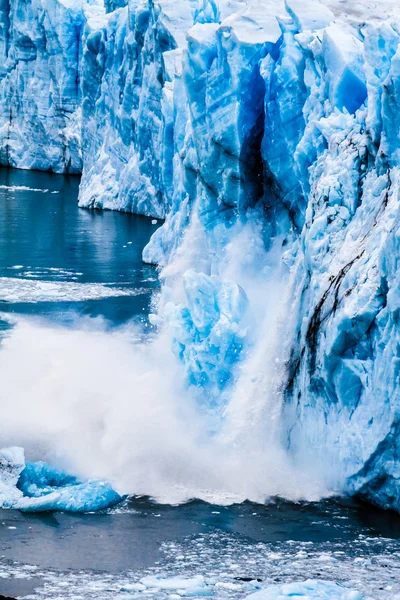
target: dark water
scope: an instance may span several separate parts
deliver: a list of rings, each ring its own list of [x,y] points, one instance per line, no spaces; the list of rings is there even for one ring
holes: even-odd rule
[[[113,324],[121,324],[136,315],[147,315],[151,293],[157,285],[156,268],[142,264],[140,253],[158,226],[149,218],[108,211],[91,211],[78,208],[77,202],[79,178],[0,168],[0,277],[19,279],[30,282],[44,281],[53,283],[98,284],[132,290],[139,290],[139,295],[101,297],[102,291],[86,294],[86,288],[67,290],[67,297],[63,302],[58,299],[33,302],[25,302],[17,296],[11,303],[8,294],[1,294],[1,287],[5,288],[4,280],[0,282],[0,312],[38,314],[60,321],[67,321],[77,314],[92,317],[102,316]],[[36,290],[27,284],[27,296],[34,296]]]
[[[312,504],[295,504],[283,502],[264,506],[248,503],[226,507],[216,506],[199,501],[195,501],[179,506],[162,505],[153,503],[147,498],[131,499],[122,511],[99,514],[79,515],[64,513],[25,514],[14,511],[0,510],[0,546],[5,557],[49,568],[102,570],[113,572],[152,566],[161,558],[160,547],[164,541],[219,531],[237,536],[252,542],[279,543],[288,541],[321,543],[339,541],[350,542],[362,535],[385,538],[400,539],[400,517],[394,513],[388,513],[352,502],[328,501]],[[15,526],[16,530],[9,530],[8,526]]]
[[[166,577],[190,577],[202,575],[212,581],[212,598],[223,599],[244,598],[255,589],[246,580],[260,580],[261,584],[317,578],[337,581],[363,592],[365,600],[398,600],[400,592],[400,518],[396,515],[353,503],[331,501],[296,505],[282,502],[267,506],[246,504],[223,507],[194,502],[179,507],[158,505],[143,497],[107,514],[74,515],[61,513],[36,515],[0,510],[0,594],[22,597],[29,593],[34,600],[58,599],[93,600],[152,598],[159,600],[172,597],[167,592],[131,591],[142,576],[156,574]],[[78,178],[0,169],[0,311],[6,324],[8,315],[36,315],[68,325],[80,316],[103,317],[113,328],[135,317],[146,319],[152,292],[158,287],[156,270],[141,263],[142,249],[158,225],[146,218],[111,212],[93,212],[77,208]],[[137,295],[117,295],[122,290],[138,291]]]
[[[311,504],[293,504],[282,502],[266,506],[247,503],[226,507],[215,506],[200,502],[192,502],[182,506],[157,505],[145,498],[131,500],[120,512],[108,514],[74,515],[61,513],[32,515],[0,510],[0,571],[12,575],[6,580],[0,578],[0,593],[24,596],[38,590],[34,598],[59,598],[59,585],[70,579],[72,592],[60,598],[74,598],[74,592],[82,593],[84,598],[120,598],[113,593],[129,581],[134,582],[144,575],[155,573],[165,577],[211,575],[231,586],[243,587],[226,595],[223,587],[215,594],[217,598],[245,598],[247,581],[269,582],[299,580],[310,578],[331,579],[376,594],[365,598],[395,598],[400,591],[400,519],[397,515],[349,502],[330,501]],[[39,568],[27,577],[22,565],[35,565]],[[97,595],[93,595],[92,582],[96,581]],[[157,592],[148,598],[165,598]]]

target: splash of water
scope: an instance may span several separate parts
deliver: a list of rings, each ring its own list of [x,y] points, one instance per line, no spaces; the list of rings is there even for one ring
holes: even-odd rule
[[[176,503],[195,497],[218,503],[226,503],[248,499],[261,502],[272,496],[280,495],[293,500],[318,498],[326,492],[309,473],[295,471],[278,439],[281,398],[280,384],[284,375],[287,346],[283,341],[291,325],[286,316],[294,295],[288,270],[282,268],[282,255],[279,242],[267,254],[263,248],[260,232],[250,225],[238,228],[234,241],[225,245],[223,257],[213,256],[206,266],[201,248],[205,241],[198,223],[194,221],[175,260],[163,273],[165,284],[159,303],[160,315],[167,300],[177,302],[182,298],[181,273],[189,266],[194,264],[238,283],[247,293],[250,308],[247,316],[248,344],[241,363],[236,367],[233,385],[225,392],[228,397],[220,431],[210,436],[210,415],[200,409],[198,401],[201,390],[188,387],[183,366],[172,352],[171,330],[165,324],[155,336],[144,341],[134,325],[110,333],[97,321],[80,321],[71,329],[60,328],[34,320],[20,320],[3,343],[0,370],[1,445],[23,445],[30,459],[42,458],[80,476],[107,479],[121,493],[150,495],[161,501]],[[191,242],[191,253],[184,252]]]

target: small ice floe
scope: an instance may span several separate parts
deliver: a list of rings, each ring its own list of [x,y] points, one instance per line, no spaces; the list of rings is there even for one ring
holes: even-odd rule
[[[159,316],[158,315],[153,313],[149,313],[149,319],[150,323],[154,326],[161,326],[163,322],[163,319]]]
[[[157,219],[154,219],[150,222],[154,225],[158,223]]]
[[[4,190],[13,192],[20,191],[25,191],[41,193],[49,193],[50,191],[49,189],[39,188],[32,188],[27,186],[5,185],[0,185],[0,190]],[[52,194],[57,194],[60,192],[58,191],[51,191]]]
[[[293,599],[300,600],[304,597],[304,600],[362,600],[362,596],[359,591],[347,589],[333,582],[314,580],[308,580],[301,583],[293,583],[273,585],[247,596],[246,600],[278,600]]]
[[[213,594],[213,590],[209,588],[203,576],[196,576],[188,578],[176,576],[178,577],[162,578],[164,577],[154,576],[147,576],[141,579],[140,582],[147,590],[164,590],[178,593],[179,595],[190,596],[205,596]]]

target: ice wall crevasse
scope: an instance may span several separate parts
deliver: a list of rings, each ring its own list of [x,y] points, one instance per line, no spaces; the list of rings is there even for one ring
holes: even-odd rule
[[[203,226],[210,231],[221,223],[234,225],[239,214],[243,216],[248,208],[253,208],[264,195],[264,180],[261,147],[264,125],[264,102],[265,86],[260,73],[260,62],[268,52],[276,52],[282,34],[276,12],[277,4],[254,2],[240,6],[221,2],[220,15],[228,8],[236,10],[220,22],[196,23],[187,33],[187,44],[173,78],[174,131],[173,158],[173,192],[166,225],[154,237],[144,252],[144,260],[164,265],[178,242],[182,228],[186,226],[193,205]]]

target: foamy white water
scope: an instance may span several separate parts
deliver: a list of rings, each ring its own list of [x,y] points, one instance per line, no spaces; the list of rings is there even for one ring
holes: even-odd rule
[[[277,349],[282,326],[282,312],[274,310],[276,282],[286,285],[287,276],[279,274],[279,262],[274,250],[266,256],[256,230],[251,227],[238,231],[239,242],[248,246],[248,254],[238,253],[234,243],[227,249],[219,275],[238,281],[248,295],[250,310],[246,320],[249,333],[243,368],[237,367],[233,385],[224,392],[227,409],[219,430],[215,428],[213,410],[203,410],[207,401],[206,390],[188,386],[184,366],[172,351],[174,335],[166,323],[154,337],[142,343],[132,343],[132,330],[105,331],[86,320],[71,330],[32,320],[19,320],[3,342],[0,365],[0,411],[2,415],[0,446],[19,445],[26,449],[28,457],[45,459],[83,477],[107,479],[120,493],[150,495],[163,502],[178,503],[194,497],[221,504],[250,500],[261,502],[276,494],[293,500],[306,499],[315,500],[329,493],[311,472],[302,472],[295,468],[269,425],[272,418],[279,419],[280,411],[273,404],[281,401],[276,394],[279,378],[284,376],[284,366],[267,371],[273,382],[267,387],[264,382],[255,384],[254,378],[260,367],[260,354],[269,349],[272,361]],[[0,297],[11,302],[93,298],[141,293],[137,290],[109,288],[99,284],[77,284],[69,282],[48,282],[3,278],[0,282]],[[166,296],[178,302],[182,295],[180,272],[187,267],[188,255],[179,254],[167,277],[169,294],[162,293],[159,306],[161,315]],[[195,237],[194,260],[201,249],[201,237]],[[259,271],[259,277],[252,277],[255,269]],[[133,337],[144,339],[138,331]]]

